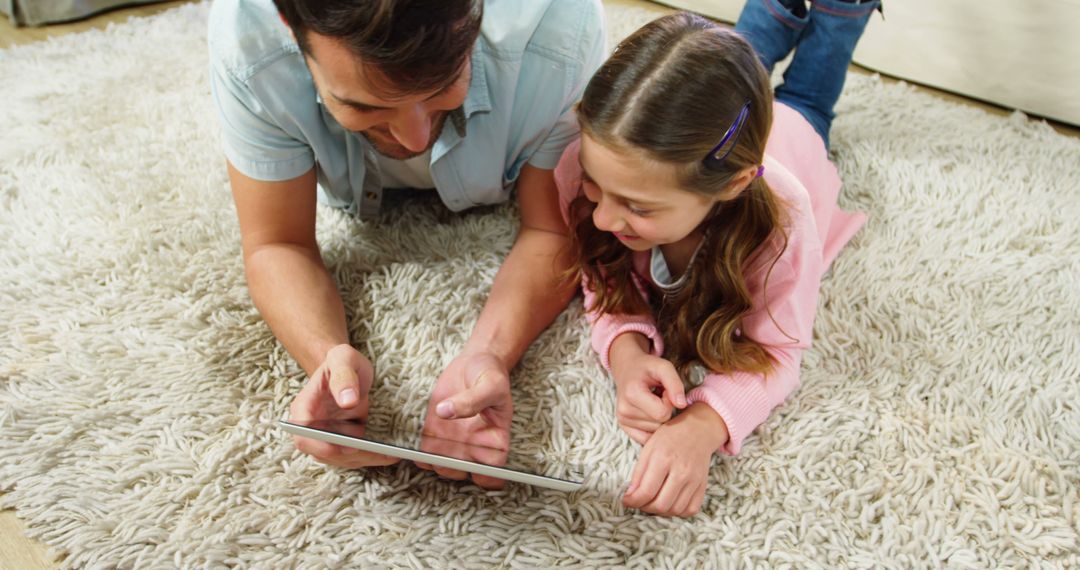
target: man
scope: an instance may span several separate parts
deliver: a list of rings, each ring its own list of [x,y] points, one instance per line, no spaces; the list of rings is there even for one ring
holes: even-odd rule
[[[552,173],[565,146],[578,134],[572,107],[603,58],[603,29],[599,0],[232,0],[220,0],[213,5],[210,20],[211,85],[221,123],[231,185],[240,223],[246,276],[253,301],[277,337],[310,377],[289,409],[293,420],[366,418],[374,373],[370,360],[349,344],[343,306],[336,286],[322,262],[315,236],[316,201],[343,208],[366,219],[377,214],[384,187],[432,188],[452,211],[505,201],[515,185],[522,219],[520,234],[493,283],[491,294],[464,348],[437,379],[428,407],[425,434],[507,450],[512,407],[508,373],[534,338],[564,309],[573,291],[559,283],[565,234]],[[297,437],[297,447],[324,463],[353,468],[391,463],[393,459]],[[493,487],[500,481],[475,475],[476,484]],[[436,467],[440,475],[461,479],[466,474]]]

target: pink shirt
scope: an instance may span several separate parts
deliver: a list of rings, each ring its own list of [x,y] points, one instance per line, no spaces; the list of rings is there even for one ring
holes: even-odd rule
[[[865,215],[841,211],[836,204],[841,182],[820,137],[798,112],[778,102],[774,106],[774,122],[766,150],[764,178],[786,206],[788,246],[774,266],[765,288],[768,265],[751,269],[745,278],[754,301],[752,311],[742,319],[742,330],[763,344],[775,360],[770,375],[736,372],[728,374],[708,373],[702,384],[687,393],[688,403],[706,402],[724,419],[730,438],[720,451],[733,455],[739,451],[745,438],[798,387],[801,352],[810,345],[821,277],[841,249],[865,222]],[[638,332],[651,338],[654,355],[662,356],[663,344],[652,316],[598,315],[592,310],[596,297],[584,286],[586,314],[592,326],[591,343],[605,369],[610,370],[609,349],[617,336],[625,332]],[[568,205],[581,191],[581,170],[578,155],[580,145],[577,141],[567,148],[555,171],[563,216],[568,219]],[[649,268],[650,252],[637,252],[634,256],[634,276],[640,292],[646,297],[652,284]]]

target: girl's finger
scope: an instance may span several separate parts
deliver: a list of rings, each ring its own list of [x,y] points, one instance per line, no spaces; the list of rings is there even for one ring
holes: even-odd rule
[[[694,516],[700,512],[704,496],[707,490],[708,482],[708,477],[700,484],[698,488],[691,497],[683,516],[690,517]]]
[[[671,416],[673,411],[663,398],[654,394],[643,386],[639,390],[628,390],[626,396],[626,400],[630,407],[635,408],[646,418],[661,422],[667,421]]]
[[[649,459],[651,453],[649,448],[645,448],[640,455],[636,464],[632,472],[630,482],[624,495],[624,504],[628,496],[635,492],[640,485],[642,479],[648,467]]]
[[[688,516],[687,514],[691,501],[695,495],[700,485],[689,484],[691,485],[684,485],[673,503],[670,511],[672,515],[683,517]]]
[[[619,418],[619,423],[621,427],[636,429],[650,434],[656,431],[663,424],[652,420],[647,420],[628,418]]]
[[[671,408],[664,404],[660,409],[664,411],[658,416],[629,402],[624,408],[623,413],[619,414],[621,418],[623,417],[639,421],[646,421],[659,424],[662,424],[670,419]],[[656,401],[661,401],[657,397]]]
[[[677,371],[667,360],[661,362],[651,370],[652,374],[661,384],[664,390],[664,398],[667,403],[677,408],[682,409],[686,407],[687,403],[683,383]]]
[[[654,499],[641,508],[646,511],[660,515],[669,516],[674,513],[673,508],[676,500],[685,488],[685,483],[684,478],[675,473],[670,471],[670,465],[664,465],[660,470],[667,472],[662,486],[657,490]],[[658,464],[654,469],[662,467]]]
[[[653,432],[647,432],[639,429],[622,426],[622,428],[628,435],[631,439],[640,445],[645,445]]]
[[[668,474],[666,467],[650,460],[641,474],[637,485],[633,486],[633,479],[630,487],[623,500],[624,505],[633,508],[641,508],[653,501],[663,486]],[[647,460],[644,451],[639,461]]]

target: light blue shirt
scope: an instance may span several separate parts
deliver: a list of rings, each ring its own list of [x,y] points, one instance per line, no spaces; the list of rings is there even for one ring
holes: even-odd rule
[[[471,55],[472,75],[463,108],[463,130],[449,119],[431,151],[431,175],[442,201],[453,211],[506,201],[523,165],[553,170],[565,148],[579,133],[573,108],[590,77],[603,61],[605,51],[602,9],[598,0],[487,0],[479,37]],[[229,161],[240,172],[257,180],[278,181],[296,178],[316,165],[321,201],[368,218],[378,212],[383,192],[374,151],[364,138],[343,128],[321,104],[300,51],[270,0],[217,0],[212,4],[209,27],[211,88],[220,120],[224,150]]]

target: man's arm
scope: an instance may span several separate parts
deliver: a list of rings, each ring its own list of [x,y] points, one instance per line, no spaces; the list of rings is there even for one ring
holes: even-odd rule
[[[515,243],[495,278],[491,293],[461,354],[450,363],[437,380],[430,399],[425,420],[424,435],[502,450],[508,449],[513,407],[509,386],[509,370],[518,362],[528,346],[568,303],[576,288],[576,280],[563,281],[562,275],[569,263],[566,228],[558,208],[558,193],[552,171],[526,165],[522,170],[517,185],[522,224]],[[449,478],[464,479],[467,473],[436,466],[421,465]],[[502,486],[501,480],[475,474],[471,477],[479,486],[495,488]],[[421,449],[433,449],[435,439],[424,437],[421,443]]]
[[[337,287],[324,265],[315,237],[316,179],[314,168],[292,180],[277,182],[258,181],[240,173],[229,163],[228,171],[241,230],[245,271],[251,298],[274,334],[310,377],[323,362],[330,348],[349,342],[343,306]]]
[[[515,366],[531,343],[564,309],[573,295],[577,284],[575,280],[564,281],[562,277],[571,262],[568,249],[567,228],[559,211],[558,192],[552,171],[525,164],[516,185],[521,217],[521,227],[513,247],[495,277],[490,295],[466,344],[464,352],[487,352],[495,355],[509,368]]]
[[[315,238],[316,178],[314,169],[292,180],[277,182],[258,181],[240,173],[229,163],[228,170],[240,224],[245,268],[250,296],[277,338],[310,377],[290,405],[290,420],[301,423],[329,419],[364,422],[368,413],[368,394],[373,378],[373,369],[369,360],[349,345],[343,305],[335,283],[325,267]],[[393,464],[395,459],[294,435],[296,447],[322,463],[351,468]]]

